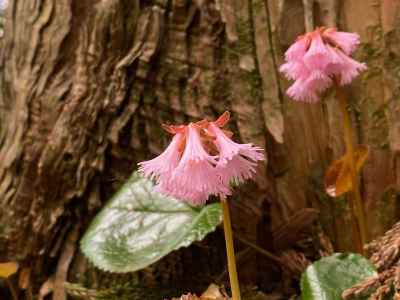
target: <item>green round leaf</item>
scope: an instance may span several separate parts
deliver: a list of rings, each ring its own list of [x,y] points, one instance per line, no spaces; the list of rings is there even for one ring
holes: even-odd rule
[[[309,266],[303,274],[301,280],[302,300],[340,300],[342,299],[341,295],[344,290],[351,287],[356,284],[369,277],[378,275],[374,267],[367,259],[360,255],[356,254],[344,254],[338,253],[322,259]]]
[[[173,198],[164,196],[154,190],[153,183],[135,172],[96,217],[85,234],[81,242],[81,248],[84,254],[98,267],[106,271],[121,273],[134,271],[144,268],[160,259],[172,251],[182,247],[188,246],[195,241],[203,239],[207,234],[215,229],[222,219],[222,211],[219,203],[210,204],[200,208],[195,208]]]

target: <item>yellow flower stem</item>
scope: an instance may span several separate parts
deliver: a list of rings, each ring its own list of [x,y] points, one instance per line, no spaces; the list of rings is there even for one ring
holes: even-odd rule
[[[241,300],[240,291],[235,258],[233,239],[232,229],[230,217],[229,206],[225,198],[222,197],[220,198],[223,212],[223,223],[226,246],[228,265],[228,270],[231,288],[232,294],[232,300]]]
[[[356,163],[354,155],[353,132],[349,114],[347,105],[348,106],[346,94],[344,90],[338,85],[336,85],[336,94],[343,116],[343,121],[344,135],[347,153],[350,157],[350,168],[352,188],[351,193],[351,205],[353,212],[353,217],[356,216],[356,221],[359,237],[359,241],[362,245],[359,245],[359,250],[361,254],[364,254],[364,250],[363,246],[368,242],[368,234],[366,225],[365,220],[365,216],[363,204],[361,198],[359,186],[359,181],[356,168]]]

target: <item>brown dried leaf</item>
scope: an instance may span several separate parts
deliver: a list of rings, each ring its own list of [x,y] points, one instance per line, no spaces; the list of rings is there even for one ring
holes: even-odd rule
[[[54,279],[55,278],[51,277],[43,283],[40,289],[39,294],[39,300],[42,300],[54,290]]]
[[[189,293],[190,294],[184,295],[183,295],[179,298],[173,298],[170,300],[200,300],[200,298],[199,298],[195,295],[193,295]]]
[[[190,293],[185,295],[183,295],[179,298],[173,298],[170,300],[231,300],[228,296],[221,292],[221,290],[219,286],[215,284],[210,284],[206,291],[199,297],[195,295]]]
[[[365,163],[368,156],[369,150],[367,146],[365,145],[358,145],[355,151],[356,167],[356,171],[359,172]]]
[[[250,72],[254,71],[256,66],[255,63],[254,57],[251,55],[242,55],[239,60],[239,67],[243,70]]]
[[[329,167],[325,175],[325,179],[324,184],[326,193],[332,197],[337,197],[345,193],[351,189],[351,183],[350,170],[346,160],[346,156],[339,159],[334,161]]]
[[[210,284],[206,291],[202,294],[200,299],[203,300],[226,300],[230,298],[225,297],[222,293],[219,286],[215,284]]]
[[[4,263],[0,263],[0,278],[7,278],[16,273],[18,269],[19,266],[17,262],[8,262]]]
[[[332,197],[338,197],[351,190],[352,186],[351,177],[350,161],[351,157],[349,153],[347,153],[337,160],[334,161],[329,167],[326,173],[324,182],[325,188],[326,193]],[[354,150],[354,155],[356,162],[356,171],[358,174],[364,164],[368,155],[368,148],[364,145],[360,145]]]

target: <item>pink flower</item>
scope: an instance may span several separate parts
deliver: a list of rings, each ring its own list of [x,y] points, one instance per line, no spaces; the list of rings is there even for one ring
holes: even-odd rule
[[[332,79],[322,72],[316,70],[312,73],[307,76],[302,77],[297,79],[293,85],[287,90],[287,94],[291,97],[297,100],[307,102],[316,102],[320,99],[318,93],[328,88],[332,85]]]
[[[337,31],[333,28],[323,28],[318,28],[314,31],[299,37],[295,43],[290,47],[285,54],[285,63],[279,69],[287,78],[295,81],[293,85],[288,89],[287,94],[295,100],[307,102],[317,102],[322,92],[329,88],[335,83],[342,85],[348,84],[363,71],[366,69],[366,64],[357,62],[348,56],[359,46],[359,37],[357,34]]]
[[[343,52],[339,50],[330,48],[331,55],[332,61],[328,67],[328,71],[332,73],[337,75],[340,84],[343,85],[350,84],[353,79],[362,71],[366,69],[366,65],[364,63],[360,63],[356,61],[348,56]]]
[[[162,194],[176,198],[176,199],[188,202],[193,205],[197,206],[198,205],[204,204],[207,200],[209,197],[211,195],[205,192],[191,191],[190,191],[181,186],[177,185],[172,185],[171,182],[162,181],[162,182],[157,185],[156,186],[156,191],[160,192]]]
[[[189,124],[187,127],[187,140],[184,152],[179,163],[173,173],[169,183],[169,195],[179,198],[190,197],[193,204],[197,204],[204,203],[207,199],[209,195],[230,194],[229,189],[224,185],[222,183],[215,169],[217,162],[217,157],[209,154],[204,148],[200,137],[199,130],[195,124]]]
[[[329,28],[324,31],[324,36],[327,40],[331,40],[331,44],[334,44],[338,46],[346,55],[351,55],[356,49],[360,43],[358,34],[345,32],[339,32],[334,28]]]
[[[217,165],[218,174],[224,185],[228,185],[232,182],[236,183],[240,183],[253,177],[256,172],[257,161],[265,160],[265,155],[261,152],[264,150],[251,144],[239,144],[232,141],[219,127],[217,122],[211,122],[208,128],[211,133],[216,137],[214,142],[219,152],[219,157]],[[229,114],[224,117],[229,119]]]
[[[226,197],[231,194],[230,182],[242,182],[253,177],[256,171],[257,161],[264,160],[263,150],[250,144],[239,144],[232,141],[227,132],[221,129],[229,120],[229,113],[225,112],[216,122],[209,122],[205,120],[185,126],[165,126],[164,128],[174,136],[171,143],[163,153],[154,159],[139,163],[141,173],[156,182],[156,190],[163,194],[188,202],[194,205],[204,204],[211,195]]]
[[[158,182],[163,179],[166,179],[172,176],[173,170],[177,167],[181,157],[182,153],[179,149],[180,145],[184,142],[184,135],[181,133],[177,133],[173,138],[171,142],[164,152],[155,158],[151,160],[142,162],[139,163],[139,171],[147,177],[154,180]]]
[[[286,51],[285,55],[285,59],[288,61],[298,61],[302,59],[302,58],[306,53],[309,46],[310,41],[310,37],[306,35],[302,36],[300,36],[296,42]]]

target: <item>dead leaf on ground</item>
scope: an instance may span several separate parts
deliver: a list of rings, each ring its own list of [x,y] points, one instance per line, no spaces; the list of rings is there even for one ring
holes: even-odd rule
[[[55,278],[51,277],[43,283],[40,289],[39,294],[39,300],[42,300],[54,290],[54,279]]]
[[[195,295],[188,293],[190,294],[183,295],[179,298],[173,298],[170,300],[200,300],[200,298],[199,298]]]
[[[210,285],[204,293],[199,297],[195,295],[190,293],[185,295],[183,295],[179,298],[173,298],[170,300],[230,300],[230,298],[222,292],[220,287],[218,285],[214,284],[210,284]]]
[[[202,294],[200,299],[203,300],[227,300],[229,299],[228,296],[223,294],[220,287],[218,285],[214,284],[210,284],[206,291]]]
[[[19,266],[17,262],[8,262],[4,263],[0,263],[0,278],[7,278],[16,273],[18,269]]]
[[[348,192],[352,189],[351,170],[351,157],[349,153],[347,153],[337,160],[334,161],[329,167],[326,173],[324,182],[325,188],[326,193],[332,197],[338,197]],[[368,156],[368,150],[367,146],[363,145],[359,145],[354,152],[354,156],[356,163],[356,171],[358,175]]]

